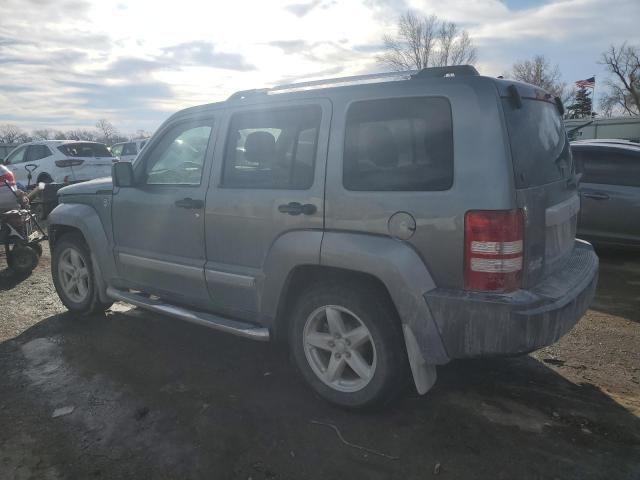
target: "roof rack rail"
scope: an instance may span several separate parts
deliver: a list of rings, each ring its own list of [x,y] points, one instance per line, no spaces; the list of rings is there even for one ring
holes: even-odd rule
[[[411,71],[385,72],[371,74],[341,77],[286,84],[278,85],[270,89],[269,92],[281,92],[284,90],[299,90],[311,88],[320,88],[326,86],[348,85],[352,84],[371,83],[384,79],[397,80],[407,80],[417,73],[416,69]]]
[[[231,95],[227,100],[238,100],[257,95],[273,94],[330,87],[354,85],[360,84],[375,83],[382,81],[393,81],[419,79],[447,77],[479,75],[478,71],[471,65],[458,65],[454,66],[425,68],[420,70],[413,70],[394,72],[385,72],[372,74],[342,77],[309,81],[296,83],[278,85],[271,88],[254,89],[239,91]]]

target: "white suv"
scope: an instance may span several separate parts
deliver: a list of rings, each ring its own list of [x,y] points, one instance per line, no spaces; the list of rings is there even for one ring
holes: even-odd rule
[[[32,171],[31,184],[42,182],[70,183],[89,180],[111,175],[111,168],[115,159],[104,144],[95,142],[62,140],[40,141],[26,143],[13,150],[8,156],[5,163],[15,176],[17,182],[26,186],[29,182],[28,171]]]
[[[114,144],[110,149],[113,156],[117,158],[120,161],[126,161],[130,162],[134,160],[138,154],[142,149],[149,139],[140,139],[127,142]]]

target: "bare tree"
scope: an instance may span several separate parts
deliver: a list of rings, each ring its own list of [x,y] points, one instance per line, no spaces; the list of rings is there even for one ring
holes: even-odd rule
[[[550,61],[543,55],[536,55],[532,59],[519,62],[513,65],[510,73],[505,76],[537,86],[560,98],[566,104],[572,101],[575,97],[576,92],[575,88],[569,88],[566,83],[562,81],[560,70],[558,65],[552,65]]]
[[[8,124],[0,126],[0,143],[10,144],[15,143],[23,143],[30,140],[30,138],[23,130],[18,127],[14,125]]]
[[[551,65],[550,61],[543,55],[536,55],[531,59],[518,62],[512,66],[512,70],[509,76],[517,80],[537,86],[555,95],[560,96],[560,94],[567,85],[561,81],[560,69],[558,65]]]
[[[378,62],[396,71],[419,69],[435,66],[444,66],[474,63],[477,57],[476,49],[466,30],[462,30],[453,22],[440,21],[436,15],[426,16],[421,17],[411,11],[407,11],[399,18],[396,35],[385,35],[383,39],[386,52],[376,57]]]
[[[97,141],[99,134],[94,131],[85,129],[73,129],[65,132],[64,135],[67,139],[71,140],[92,141]]]
[[[612,45],[602,55],[600,63],[606,66],[614,76],[606,81],[608,90],[600,102],[601,108],[611,113],[618,110],[627,115],[640,115],[640,51],[638,47],[629,45],[625,42],[619,47]]]
[[[45,128],[41,129],[37,129],[33,131],[32,136],[35,140],[52,140],[54,137],[55,132],[52,130],[48,128]]]
[[[111,122],[105,119],[101,119],[96,123],[96,127],[100,133],[98,135],[101,141],[110,146],[114,141],[114,137],[118,136],[118,132]]]

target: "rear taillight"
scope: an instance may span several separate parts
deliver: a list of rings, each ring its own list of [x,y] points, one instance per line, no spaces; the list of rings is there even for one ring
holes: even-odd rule
[[[6,171],[1,175],[0,176],[0,186],[4,186],[7,184],[10,186],[15,186],[16,184],[15,178],[14,174],[10,171]]]
[[[84,160],[76,159],[66,159],[62,160],[58,160],[54,163],[59,167],[71,167],[80,165],[84,163]]]
[[[465,246],[464,277],[465,289],[470,290],[509,292],[520,288],[523,268],[524,216],[522,209],[509,211],[468,211],[465,216]]]

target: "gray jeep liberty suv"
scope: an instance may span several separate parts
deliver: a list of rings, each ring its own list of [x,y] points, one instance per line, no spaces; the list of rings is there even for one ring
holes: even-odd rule
[[[60,204],[49,217],[53,280],[61,300],[72,312],[98,312],[118,301],[256,340],[285,339],[300,372],[315,391],[333,403],[352,408],[384,403],[400,390],[409,366],[418,392],[426,393],[436,381],[436,367],[457,358],[526,353],[555,342],[582,317],[594,295],[599,261],[590,245],[575,238],[579,201],[575,171],[562,120],[563,105],[544,91],[527,84],[480,76],[472,66],[459,66],[304,83],[235,93],[227,101],[185,109],[168,118],[134,163],[115,163],[112,178],[92,181],[60,189]]]

